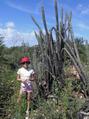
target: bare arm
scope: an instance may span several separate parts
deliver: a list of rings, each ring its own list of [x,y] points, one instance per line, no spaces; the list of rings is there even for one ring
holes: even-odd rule
[[[37,79],[36,77],[36,73],[32,74],[31,73],[30,80],[33,81]]]
[[[20,78],[20,76],[21,75],[17,74],[17,79],[18,81],[22,81]]]

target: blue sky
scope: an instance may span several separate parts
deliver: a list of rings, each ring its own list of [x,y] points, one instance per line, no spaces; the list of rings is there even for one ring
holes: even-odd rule
[[[37,44],[37,42],[34,35],[34,30],[38,30],[37,29],[32,20],[30,16],[33,15],[36,19],[42,28],[44,30],[41,17],[41,6],[44,6],[45,9],[48,26],[49,28],[55,25],[55,21],[54,6],[54,0],[0,0],[0,34],[3,34],[5,37],[4,42],[8,47],[12,46],[19,45],[23,42],[24,42],[30,45],[31,46],[35,44]],[[87,41],[89,38],[89,1],[87,0],[58,0],[59,14],[60,16],[60,10],[62,6],[64,8],[64,12],[68,12],[72,11],[72,17],[73,29],[75,36],[84,37]]]

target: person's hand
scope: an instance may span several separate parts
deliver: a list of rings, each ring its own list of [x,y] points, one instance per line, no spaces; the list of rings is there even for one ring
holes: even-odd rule
[[[30,81],[31,80],[33,81],[37,79],[36,75],[34,74],[33,73],[30,77]]]
[[[22,83],[26,83],[27,81],[27,79],[22,79],[22,81],[21,79]]]
[[[35,81],[34,77],[31,77],[32,82],[34,79]]]

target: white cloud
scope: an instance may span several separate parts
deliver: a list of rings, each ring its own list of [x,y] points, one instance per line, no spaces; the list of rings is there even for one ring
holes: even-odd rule
[[[83,7],[83,5],[82,4],[78,4],[77,9],[77,10],[81,10]]]
[[[10,7],[18,10],[23,12],[31,14],[35,14],[39,15],[39,13],[37,9],[35,7],[35,10],[32,10],[28,8],[24,7],[20,5],[14,4],[10,2],[6,2],[6,4]]]
[[[89,25],[82,21],[81,23],[81,21],[77,21],[75,25],[74,26],[75,28],[74,33],[76,37],[83,37],[85,41],[86,40],[89,40],[89,32],[88,34],[89,30]]]
[[[4,28],[0,28],[0,35],[1,33],[4,37],[4,44],[9,47],[14,46],[21,45],[22,43],[23,42],[29,44],[31,46],[37,44],[37,39],[36,41],[35,35],[33,31],[29,33],[30,32],[19,32],[19,31],[15,29],[15,24],[12,22],[8,22],[4,25],[5,27]]]
[[[80,14],[83,15],[89,15],[89,5],[85,6],[81,4],[78,4],[77,9],[78,11],[79,9]]]
[[[7,22],[6,25],[7,28],[14,28],[15,26],[16,25],[12,22]]]
[[[84,30],[89,30],[89,26],[83,23],[79,23],[78,26],[79,27],[83,29]]]
[[[89,15],[89,7],[87,8],[86,8],[82,10],[81,9],[81,14],[88,15]]]

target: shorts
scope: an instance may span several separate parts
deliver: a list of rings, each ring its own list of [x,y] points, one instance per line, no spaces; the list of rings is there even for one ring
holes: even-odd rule
[[[24,92],[32,92],[32,86],[31,82],[27,83],[21,83],[21,91]]]

